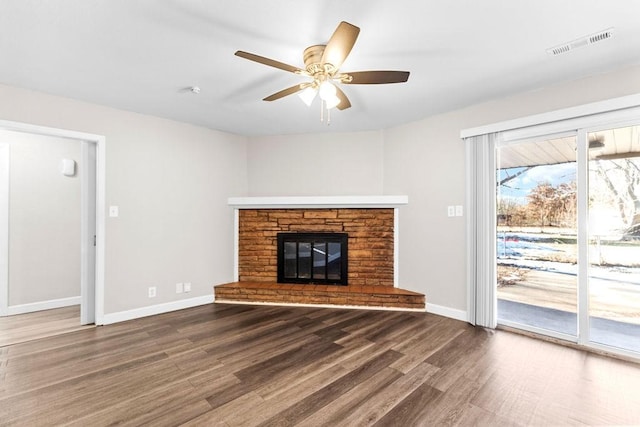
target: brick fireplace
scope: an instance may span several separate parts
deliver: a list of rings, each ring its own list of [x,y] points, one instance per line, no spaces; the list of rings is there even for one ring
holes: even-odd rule
[[[280,232],[344,232],[348,233],[349,254],[348,284],[353,285],[394,286],[394,209],[390,208],[369,209],[347,208],[338,209],[244,209],[239,212],[238,260],[239,281],[276,282],[277,274],[276,236]]]
[[[235,260],[236,282],[215,286],[216,302],[279,303],[336,305],[413,309],[424,310],[424,295],[398,288],[397,254],[398,234],[398,206],[406,203],[406,196],[348,198],[344,197],[242,198],[230,199],[229,204],[236,208],[236,255]],[[331,232],[348,234],[348,286],[277,283],[277,235],[284,232],[291,233]]]

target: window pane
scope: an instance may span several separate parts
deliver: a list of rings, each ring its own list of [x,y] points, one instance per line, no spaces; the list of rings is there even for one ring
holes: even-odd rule
[[[307,242],[300,242],[298,245],[298,277],[307,279],[311,278],[311,243]]]
[[[499,148],[497,155],[497,268],[498,322],[504,324],[515,324],[553,331],[572,336],[577,336],[577,224],[576,137],[570,136],[560,138],[537,140],[533,142],[510,143]]]
[[[637,153],[640,148],[640,126],[604,130],[588,134],[589,152],[589,176],[588,180],[589,220],[588,235],[589,239],[589,337],[592,342],[633,351],[640,352],[640,158]]]
[[[328,254],[327,277],[330,280],[341,280],[341,244],[337,242],[328,242]]]
[[[313,279],[326,279],[326,243],[314,243],[313,252]]]
[[[297,271],[296,242],[284,242],[284,278],[297,278]]]

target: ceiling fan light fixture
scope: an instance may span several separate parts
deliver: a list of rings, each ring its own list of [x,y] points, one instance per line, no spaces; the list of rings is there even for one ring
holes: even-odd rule
[[[333,108],[339,105],[341,100],[335,94],[327,99],[323,100],[325,101],[325,105],[328,110]]]
[[[310,86],[305,89],[301,92],[299,94],[300,99],[308,106],[311,106],[312,103],[315,98],[318,91],[314,88]]]
[[[319,89],[319,94],[321,99],[325,101],[327,101],[335,97],[336,97],[336,87],[329,81],[325,80],[320,84]]]

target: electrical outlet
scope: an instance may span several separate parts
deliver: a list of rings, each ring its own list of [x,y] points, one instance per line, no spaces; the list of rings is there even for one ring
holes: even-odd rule
[[[176,293],[179,294],[184,292],[184,288],[183,283],[176,283]]]
[[[447,211],[448,217],[452,217],[455,216],[455,207],[451,205],[447,207]]]
[[[191,284],[189,281],[188,283],[184,283],[184,292],[186,293],[191,292]]]
[[[156,292],[157,290],[155,286],[153,287],[149,287],[148,290],[148,296],[149,298],[153,298],[156,297]]]
[[[463,217],[463,206],[461,205],[456,205],[455,208],[455,216],[461,217],[462,215]]]
[[[119,207],[117,206],[110,206],[109,209],[109,216],[112,217],[118,217],[119,215]]]

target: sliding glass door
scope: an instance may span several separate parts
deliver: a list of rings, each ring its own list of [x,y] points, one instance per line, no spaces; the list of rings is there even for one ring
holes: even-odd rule
[[[589,146],[588,155],[588,282],[589,338],[592,342],[620,349],[640,352],[640,126],[629,126],[586,133]]]
[[[497,273],[498,323],[612,351],[640,354],[640,126],[607,127],[601,130],[580,129],[568,133],[498,144],[496,151]]]
[[[497,268],[498,322],[504,325],[525,326],[532,330],[562,337],[575,337],[577,333],[577,293],[578,289],[577,270],[576,135],[569,135],[500,145],[497,148]]]

